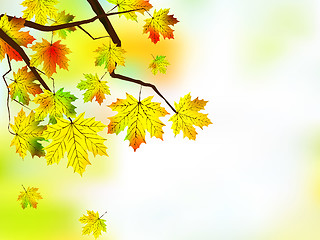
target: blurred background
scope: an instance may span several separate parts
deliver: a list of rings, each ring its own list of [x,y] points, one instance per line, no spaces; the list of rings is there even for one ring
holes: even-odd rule
[[[108,157],[89,157],[92,165],[88,166],[82,178],[67,166],[66,157],[57,165],[47,166],[45,159],[32,158],[29,154],[23,161],[10,145],[12,136],[7,131],[8,118],[6,106],[7,91],[3,82],[0,89],[1,133],[0,188],[0,239],[11,240],[54,240],[95,239],[91,236],[81,236],[82,226],[78,219],[90,209],[102,213],[106,211],[107,232],[98,239],[113,240],[213,240],[315,240],[320,239],[320,94],[320,2],[313,0],[197,0],[150,1],[156,9],[168,8],[180,22],[174,26],[175,40],[162,39],[155,46],[142,31],[146,16],[139,15],[137,23],[114,15],[111,19],[126,51],[126,66],[117,68],[118,73],[155,84],[171,103],[178,102],[180,98],[190,92],[192,97],[209,101],[205,111],[214,124],[198,130],[197,141],[189,141],[181,136],[173,137],[169,116],[162,119],[166,123],[164,141],[150,137],[135,153],[125,139],[125,132],[116,135],[107,135],[105,130],[101,135],[107,137]],[[85,73],[96,73],[101,77],[105,72],[103,67],[94,67],[95,50],[109,39],[93,41],[79,29],[61,42],[71,48],[69,71],[59,70],[54,76],[57,89],[63,87],[78,97],[75,103],[77,113],[86,112],[86,117],[94,117],[107,125],[113,114],[107,106],[119,98],[125,98],[125,92],[137,97],[141,87],[106,77],[111,89],[111,94],[100,107],[96,102],[83,104],[82,93],[76,87]],[[36,209],[27,208],[23,210],[17,198],[22,188],[21,184],[38,188],[43,198]],[[95,16],[86,2],[66,0],[57,4],[58,8],[76,16],[75,21]],[[152,59],[152,55],[166,55],[170,64],[166,75],[153,76],[147,66]],[[1,12],[21,17],[24,9],[17,0],[1,0]],[[97,38],[106,34],[97,22],[83,27]],[[29,31],[40,42],[41,38],[50,39],[51,34]],[[12,102],[11,111],[15,116],[22,107]],[[8,68],[5,60],[0,63],[0,75],[4,74]],[[99,0],[107,12],[113,5],[104,0]],[[143,88],[142,97],[155,94],[149,89]],[[12,61],[14,72],[23,64]],[[159,97],[155,95],[154,99],[170,110]]]

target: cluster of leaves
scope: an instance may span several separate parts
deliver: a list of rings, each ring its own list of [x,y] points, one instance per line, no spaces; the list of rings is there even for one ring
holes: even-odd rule
[[[99,135],[103,130],[110,134],[117,134],[126,130],[125,140],[129,140],[129,144],[135,152],[142,143],[146,143],[146,131],[151,136],[163,140],[163,128],[165,124],[159,119],[170,114],[159,102],[153,102],[153,95],[141,100],[141,90],[138,99],[126,92],[126,99],[118,99],[108,106],[116,113],[109,117],[109,122],[107,126],[94,118],[86,118],[84,113],[77,113],[74,103],[78,98],[62,87],[56,91],[54,77],[57,72],[57,67],[68,71],[69,63],[68,55],[72,52],[63,42],[69,34],[79,29],[92,36],[81,27],[84,22],[74,22],[74,16],[56,8],[58,0],[24,0],[21,5],[26,7],[21,18],[11,17],[5,14],[0,16],[0,62],[7,56],[11,72],[11,60],[24,62],[25,66],[13,71],[12,83],[8,84],[4,74],[3,78],[8,89],[8,95],[12,101],[16,101],[28,110],[21,109],[14,119],[14,123],[10,123],[10,110],[8,102],[10,132],[14,135],[11,145],[16,147],[16,152],[24,159],[29,151],[31,156],[45,157],[48,165],[58,164],[66,154],[68,159],[67,167],[72,166],[74,171],[82,175],[86,168],[90,163],[88,154],[107,156],[106,139]],[[77,84],[77,88],[83,92],[83,103],[96,101],[100,106],[108,95],[112,95],[106,81],[102,79],[108,72],[112,78],[122,78],[114,72],[118,66],[125,66],[125,51],[117,41],[111,40],[104,41],[95,51],[96,56],[95,65],[104,67],[107,72],[100,78],[97,73],[85,73],[83,78]],[[106,0],[115,6],[109,12],[117,8],[117,12],[111,12],[132,21],[137,21],[137,13],[150,15],[144,21],[143,31],[154,44],[160,42],[160,34],[165,39],[174,39],[172,27],[179,21],[173,16],[169,14],[170,9],[164,9],[154,10],[153,14],[148,13],[153,7],[149,0]],[[174,113],[171,117],[173,134],[177,135],[182,132],[184,137],[195,140],[197,133],[194,126],[202,128],[212,123],[206,114],[201,113],[207,102],[197,98],[192,100],[190,93],[183,97],[172,107],[153,85],[125,77],[121,79],[153,88],[158,95],[164,99]],[[83,235],[92,233],[96,239],[106,228],[105,220],[100,218],[98,212],[87,211],[87,215],[83,215],[78,221],[84,224]],[[43,199],[38,192],[38,188],[30,187],[23,189],[18,198],[24,210],[27,206],[36,208],[38,199]],[[165,74],[170,64],[164,55],[158,55],[152,59],[149,68],[154,75],[160,73]],[[49,40],[45,39],[37,40],[27,31],[22,31],[24,27],[35,27],[51,27]],[[53,81],[53,90],[50,89],[40,74]],[[96,18],[85,20],[86,24],[104,16],[96,16]],[[29,59],[24,49],[32,52]],[[45,148],[42,142],[47,142]],[[31,107],[31,103],[38,107]]]
[[[146,143],[146,131],[153,137],[163,140],[163,122],[159,119],[169,114],[159,103],[151,101],[153,97],[138,99],[127,93],[127,99],[120,99],[108,106],[118,113],[114,116],[109,117],[110,122],[107,126],[93,118],[85,118],[83,112],[77,116],[73,102],[78,98],[61,88],[57,91],[45,89],[39,84],[33,72],[28,71],[28,67],[24,66],[13,73],[13,81],[8,87],[11,99],[19,102],[24,105],[28,105],[31,101],[39,106],[26,115],[22,109],[15,118],[14,124],[10,124],[14,137],[11,145],[16,146],[16,150],[23,159],[29,150],[32,156],[45,157],[48,165],[59,163],[66,153],[68,157],[68,166],[72,166],[75,171],[82,175],[87,165],[91,164],[88,157],[88,151],[96,155],[107,155],[104,139],[97,133],[106,130],[110,134],[118,134],[127,129],[125,140],[129,140],[131,147],[136,151],[142,143]],[[21,31],[26,21],[35,17],[35,23],[46,25],[49,17],[53,19],[52,26],[73,22],[74,16],[59,11],[55,7],[57,0],[46,1],[42,0],[31,1],[26,0],[21,4],[27,8],[22,18],[9,18],[6,14],[0,18],[0,28],[18,44],[24,47],[33,44],[29,49],[35,52],[31,56],[30,67],[41,67],[40,72],[50,78],[57,72],[57,66],[62,69],[68,70],[68,60],[67,55],[71,53],[70,49],[60,42],[71,32],[76,31],[76,27],[69,27],[51,32],[61,38],[53,43],[44,39],[40,42],[33,43],[35,39],[30,33]],[[189,93],[175,105],[175,113],[170,119],[175,136],[182,131],[184,136],[194,140],[196,136],[195,126],[202,127],[211,124],[206,114],[198,112],[204,109],[206,101],[196,99],[192,101]],[[144,33],[150,33],[149,37],[154,44],[159,41],[160,34],[165,38],[173,38],[173,31],[169,26],[179,22],[169,13],[169,9],[160,9],[159,11],[155,10],[152,18],[145,19]],[[125,64],[124,49],[109,40],[96,50],[96,66],[103,66],[111,75],[117,67]],[[106,96],[111,94],[106,82],[96,74],[84,74],[85,80],[81,80],[76,87],[84,91],[83,102],[96,101],[101,105]],[[143,14],[153,7],[148,0],[129,0],[125,1],[113,0],[107,0],[115,5],[120,13],[119,18],[123,15],[128,19],[137,21],[137,12]],[[149,66],[153,74],[165,73],[169,63],[164,55],[154,57]],[[7,54],[10,60],[23,61],[22,57],[8,44],[0,38],[0,60]],[[40,142],[47,139],[51,143],[44,148]],[[40,123],[48,118],[48,124]]]

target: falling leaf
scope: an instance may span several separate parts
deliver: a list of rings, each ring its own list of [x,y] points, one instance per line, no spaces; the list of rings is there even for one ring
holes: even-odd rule
[[[119,18],[122,14],[123,15],[128,19],[132,19],[131,20],[137,21],[137,16],[135,12],[139,12],[143,15],[145,11],[149,11],[152,7],[152,6],[149,2],[149,0],[109,0],[107,1],[118,6],[118,12],[128,11],[132,10],[141,9],[139,10],[130,12],[119,14]]]
[[[84,113],[81,114],[74,120],[69,119],[57,118],[57,123],[53,125],[49,125],[42,135],[47,139],[54,139],[45,149],[47,152],[46,157],[48,166],[54,163],[59,163],[64,156],[65,152],[67,152],[68,160],[68,167],[71,166],[74,168],[74,172],[78,172],[81,176],[87,165],[91,164],[89,160],[87,150],[91,152],[96,156],[97,154],[107,156],[106,150],[106,146],[103,144],[106,139],[103,138],[96,133],[102,131],[106,126],[100,122],[93,119],[95,118],[84,118]]]
[[[97,57],[95,62],[96,66],[100,66],[104,64],[105,64],[105,68],[107,68],[109,73],[112,73],[116,67],[116,64],[124,66],[125,61],[123,55],[126,52],[121,47],[117,47],[117,45],[109,41],[109,45],[107,45],[103,44],[103,47],[99,47],[95,52],[96,52],[98,53],[98,57]]]
[[[59,2],[56,0],[26,0],[21,3],[21,5],[28,8],[23,11],[23,17],[27,20],[31,20],[35,15],[35,22],[39,24],[44,25],[46,24],[48,20],[47,18],[55,19],[55,18],[57,14],[57,8],[53,6],[55,5]]]
[[[100,218],[98,212],[95,213],[94,211],[87,210],[87,214],[89,215],[84,215],[78,220],[82,223],[87,225],[83,226],[82,235],[88,235],[91,233],[93,233],[94,237],[97,238],[101,235],[102,235],[102,231],[105,232],[106,232],[106,220]]]
[[[192,140],[196,140],[196,135],[197,133],[194,126],[199,126],[202,130],[203,126],[207,126],[212,123],[207,116],[208,114],[199,113],[200,110],[204,110],[205,104],[206,106],[207,101],[201,100],[197,98],[191,101],[191,95],[187,94],[185,97],[180,99],[179,104],[175,103],[175,108],[177,113],[168,120],[173,122],[172,127],[173,131],[175,135],[179,134],[182,129],[183,133],[183,136],[188,138]]]
[[[48,114],[50,115],[50,119],[49,123],[56,123],[56,118],[59,117],[63,117],[63,114],[67,116],[68,117],[75,117],[76,115],[75,109],[76,107],[70,103],[74,101],[78,98],[68,92],[63,92],[64,88],[61,88],[60,90],[55,93],[52,92],[44,89],[44,93],[37,95],[37,97],[33,100],[36,104],[40,104],[40,106],[39,107],[35,109],[35,119],[38,120],[43,120]]]
[[[171,64],[165,59],[167,57],[165,56],[155,56],[157,57],[153,59],[149,66],[149,67],[154,75],[155,75],[159,72],[165,74],[167,69],[167,66]]]
[[[71,53],[71,52],[64,44],[60,44],[61,40],[57,41],[56,42],[52,44],[47,41],[48,40],[42,39],[42,43],[36,43],[33,47],[32,45],[31,49],[37,52],[31,56],[31,60],[30,62],[31,66],[37,67],[38,66],[43,62],[43,70],[48,77],[51,77],[53,73],[56,73],[56,65],[57,65],[61,68],[68,70],[68,63],[69,59],[64,55]]]
[[[19,196],[18,197],[17,201],[21,201],[22,208],[24,209],[29,206],[35,208],[37,208],[38,200],[42,199],[41,194],[37,192],[38,190],[38,188],[30,187],[27,188],[27,191],[23,186],[24,190],[25,191],[21,191]]]
[[[19,30],[24,27],[25,20],[21,18],[12,18],[9,22],[9,20],[6,14],[1,17],[0,22],[0,29],[3,31],[19,45],[27,48],[28,44],[32,44],[35,39],[29,34],[29,30],[27,33]],[[17,61],[22,61],[22,58],[17,51],[7,44],[4,40],[0,38],[0,60],[2,61],[4,59],[6,52],[11,60],[12,59],[13,59]]]
[[[68,14],[64,13],[66,12],[64,11],[58,13],[56,19],[55,17],[55,21],[52,25],[52,26],[64,24],[72,22],[75,16]],[[67,35],[67,33],[70,33],[76,30],[76,28],[74,27],[71,27],[67,28],[54,31],[53,32],[54,35],[58,34],[61,38],[66,39]]]
[[[8,87],[10,91],[9,92],[11,99],[16,99],[18,96],[18,101],[23,104],[28,105],[30,100],[30,98],[28,94],[32,94],[34,97],[37,93],[38,94],[42,93],[42,88],[41,90],[40,85],[35,83],[34,80],[37,80],[36,79],[33,73],[28,71],[28,69],[26,65],[25,67],[18,69],[18,73],[13,73],[14,78],[14,82],[11,83]]]
[[[99,79],[97,74],[93,75],[94,74],[84,74],[86,80],[81,80],[81,82],[76,86],[81,90],[85,90],[87,91],[83,94],[84,96],[84,102],[92,101],[95,96],[96,101],[101,105],[101,104],[105,98],[105,94],[110,95],[110,91],[108,86],[106,85],[107,81],[102,81]]]
[[[109,106],[112,110],[119,112],[114,116],[109,118],[110,122],[108,126],[108,133],[114,133],[118,134],[122,131],[128,126],[127,133],[125,140],[130,140],[130,145],[135,151],[142,143],[146,143],[145,139],[146,129],[150,134],[150,136],[162,139],[163,132],[162,127],[165,126],[158,118],[170,114],[162,107],[160,107],[160,103],[155,102],[151,102],[153,97],[151,96],[141,101],[136,100],[133,96],[127,94],[127,99],[117,99],[117,101],[113,103]]]
[[[26,116],[22,108],[15,120],[14,120],[15,124],[10,124],[11,129],[14,131],[15,135],[12,141],[10,146],[16,145],[16,151],[23,159],[26,155],[27,151],[31,152],[32,157],[36,156],[40,157],[45,155],[43,147],[38,141],[42,141],[45,139],[41,136],[46,127],[44,126],[39,126],[40,121],[36,121],[34,112],[32,110],[28,116]]]
[[[146,24],[145,23],[143,33],[150,33],[149,36],[152,42],[156,44],[160,39],[160,35],[161,33],[165,40],[165,38],[171,39],[174,38],[173,32],[174,30],[170,28],[169,24],[170,25],[172,26],[179,22],[176,18],[173,17],[173,15],[168,15],[170,9],[160,9],[158,12],[155,10],[152,18],[149,18],[145,20]]]

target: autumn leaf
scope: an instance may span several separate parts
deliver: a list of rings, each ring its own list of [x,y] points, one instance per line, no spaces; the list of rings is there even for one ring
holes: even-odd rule
[[[125,61],[123,55],[126,52],[121,47],[117,47],[117,45],[112,42],[109,42],[109,45],[107,45],[103,44],[103,47],[99,47],[95,52],[99,53],[98,54],[98,57],[97,57],[95,62],[96,66],[100,66],[104,64],[105,64],[105,68],[107,68],[109,73],[112,73],[116,67],[116,64],[124,66]]]
[[[44,93],[37,95],[37,97],[33,100],[36,104],[40,104],[40,106],[39,107],[35,109],[35,119],[38,120],[43,120],[49,113],[50,119],[49,123],[56,123],[56,118],[61,117],[63,117],[63,114],[67,116],[68,117],[75,117],[76,115],[75,109],[76,107],[70,103],[74,101],[78,98],[68,92],[63,92],[64,88],[62,88],[55,93],[44,89]]]
[[[165,74],[167,69],[167,66],[171,64],[165,59],[167,57],[165,56],[155,56],[157,57],[153,59],[149,66],[149,67],[154,75],[155,75],[159,72]]]
[[[136,100],[134,97],[127,93],[127,99],[117,99],[117,101],[113,103],[109,106],[112,110],[119,112],[114,116],[109,118],[110,122],[108,126],[108,133],[114,133],[118,134],[122,131],[128,126],[127,133],[125,140],[130,140],[130,145],[135,151],[142,143],[146,143],[145,139],[146,129],[150,134],[150,136],[162,139],[163,132],[162,127],[165,126],[158,118],[170,114],[162,107],[160,107],[160,103],[155,102],[151,102],[153,97],[151,96],[141,101]]]
[[[28,69],[26,65],[25,67],[18,69],[18,73],[13,73],[14,78],[14,82],[13,82],[8,86],[11,99],[16,99],[18,96],[18,101],[23,104],[28,105],[30,100],[30,98],[28,94],[32,94],[34,97],[37,93],[38,94],[42,93],[42,88],[41,90],[40,85],[35,83],[34,80],[37,80],[36,79],[33,73],[28,71]]]
[[[29,30],[27,33],[19,30],[24,27],[25,20],[21,18],[12,18],[9,22],[9,20],[6,14],[1,17],[0,22],[0,29],[5,32],[8,36],[14,40],[18,45],[26,47],[29,45],[27,44],[32,44],[35,39],[29,34]],[[7,55],[8,53],[9,58],[18,61],[22,61],[22,58],[17,51],[7,44],[4,40],[0,38],[0,58],[1,62],[4,58],[6,53]]]
[[[201,100],[197,98],[191,101],[191,95],[187,94],[185,97],[180,99],[179,104],[175,103],[175,108],[177,113],[168,120],[173,122],[172,127],[173,131],[175,135],[179,134],[182,130],[184,138],[185,137],[195,141],[197,133],[194,126],[199,126],[202,130],[204,126],[207,126],[212,123],[207,116],[208,114],[199,113],[200,110],[204,110],[205,104],[206,106],[207,101]]]
[[[146,24],[143,27],[143,33],[150,33],[149,36],[152,42],[156,44],[160,39],[160,35],[161,33],[165,40],[165,38],[171,39],[174,38],[173,31],[174,31],[169,25],[173,26],[174,25],[179,22],[176,18],[173,17],[173,15],[168,15],[170,9],[160,9],[158,12],[155,10],[152,18],[149,18],[145,20]]]
[[[68,167],[71,166],[74,168],[74,172],[78,172],[81,176],[87,165],[91,164],[89,160],[87,151],[93,152],[94,156],[98,155],[107,155],[106,150],[106,146],[103,144],[106,139],[103,138],[96,133],[102,131],[106,126],[100,122],[93,119],[95,118],[84,118],[84,113],[81,114],[74,120],[69,119],[57,118],[57,123],[53,125],[49,125],[42,135],[47,139],[53,139],[51,143],[44,149],[47,151],[46,157],[48,166],[54,163],[59,163],[64,156],[66,151],[68,158]]]
[[[91,233],[93,233],[94,237],[97,238],[101,235],[102,235],[102,231],[105,232],[106,232],[106,220],[100,218],[98,212],[95,213],[94,211],[87,210],[87,215],[84,214],[79,220],[82,223],[87,225],[83,226],[82,235],[88,235]]]
[[[27,20],[31,20],[35,15],[35,22],[39,24],[44,25],[48,22],[47,18],[55,19],[57,14],[57,8],[53,6],[55,5],[59,2],[56,0],[26,0],[21,3],[21,5],[28,8],[23,11],[23,17]]]
[[[42,141],[45,139],[41,136],[46,127],[44,126],[39,126],[40,121],[36,121],[34,112],[32,110],[28,116],[26,116],[22,108],[15,120],[14,120],[15,124],[10,124],[11,129],[14,131],[15,135],[12,141],[10,146],[16,145],[16,151],[23,159],[26,155],[27,151],[31,152],[32,157],[36,156],[40,157],[45,155],[43,147],[38,141]]]
[[[135,12],[139,12],[143,15],[145,11],[149,11],[152,7],[152,6],[149,2],[149,0],[106,0],[109,2],[118,6],[118,12],[128,11],[132,10],[141,9],[139,10],[130,12],[119,14],[119,18],[122,14],[123,15],[128,19],[132,19],[131,20],[137,21],[137,16]]]
[[[102,81],[99,79],[97,74],[93,75],[94,74],[84,74],[86,80],[81,80],[81,81],[77,86],[78,89],[82,90],[86,90],[87,91],[83,94],[84,96],[84,102],[92,101],[94,97],[95,98],[97,102],[101,105],[101,104],[105,98],[105,94],[110,95],[110,91],[108,86],[106,85],[107,81]]]
[[[30,187],[27,188],[27,191],[23,186],[24,190],[25,191],[21,191],[18,197],[17,201],[21,201],[22,208],[24,209],[29,206],[35,208],[37,208],[38,200],[42,199],[41,194],[37,192],[38,190],[38,188]]]
[[[68,14],[64,13],[66,12],[64,11],[58,13],[56,19],[55,17],[55,21],[52,25],[52,26],[64,24],[72,22],[75,16]],[[61,38],[66,39],[67,35],[67,33],[70,33],[76,30],[76,28],[75,27],[71,27],[69,28],[62,29],[54,31],[53,30],[53,35],[54,35],[58,34]]]
[[[48,77],[51,77],[53,73],[56,73],[56,65],[57,65],[61,68],[68,70],[68,63],[69,59],[64,55],[71,53],[71,51],[64,44],[60,44],[61,40],[57,41],[56,42],[52,44],[47,41],[48,40],[42,39],[42,43],[36,43],[33,47],[32,45],[31,49],[37,52],[31,56],[31,60],[30,62],[31,66],[37,67],[38,66],[43,62],[43,70]]]

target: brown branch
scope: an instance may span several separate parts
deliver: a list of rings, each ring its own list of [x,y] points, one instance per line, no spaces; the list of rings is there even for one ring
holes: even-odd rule
[[[121,45],[121,41],[114,29],[110,21],[107,16],[107,15],[98,1],[99,0],[87,0],[90,5],[92,9],[96,14],[98,16],[105,15],[103,16],[105,17],[99,18],[99,20],[102,24],[110,36],[114,44],[115,43],[119,48]]]
[[[22,58],[36,78],[45,89],[51,91],[47,84],[45,82],[39,74],[35,68],[30,65],[30,60],[29,58],[21,47],[10,37],[1,29],[0,30],[0,38],[1,38],[10,46],[19,53]]]
[[[129,77],[123,76],[124,75],[117,74],[113,71],[110,75],[112,78],[116,78],[122,80],[134,83],[139,84],[143,86],[152,88],[154,91],[156,93],[164,100],[173,111],[174,113],[178,113],[177,112],[175,109],[167,100],[159,91],[153,84],[142,82],[144,81],[134,79]]]

